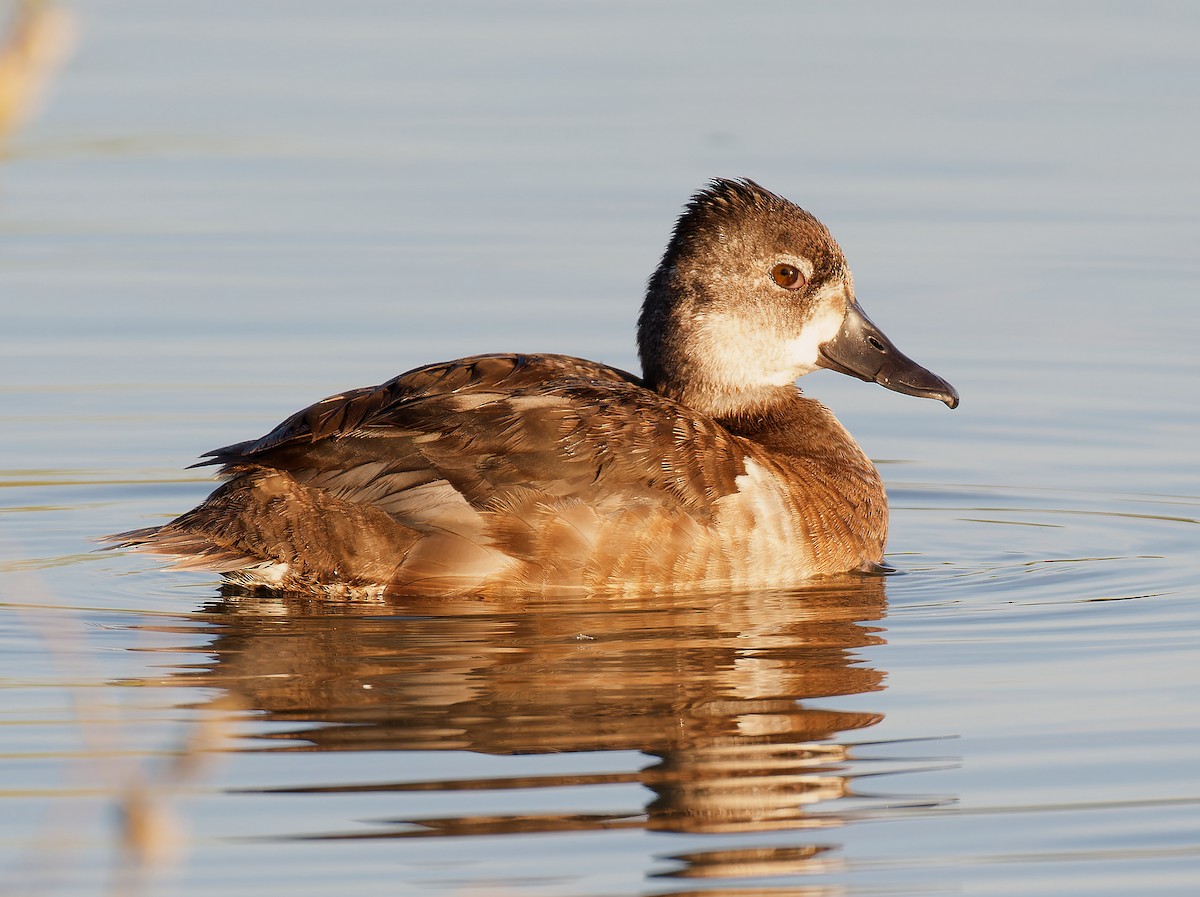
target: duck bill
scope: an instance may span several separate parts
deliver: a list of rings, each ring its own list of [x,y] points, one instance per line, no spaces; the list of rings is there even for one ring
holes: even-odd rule
[[[958,393],[948,382],[910,359],[898,350],[891,341],[865,314],[856,301],[849,308],[838,333],[820,347],[817,365],[870,382],[874,382],[896,392],[919,397],[938,399],[952,409],[960,403]]]

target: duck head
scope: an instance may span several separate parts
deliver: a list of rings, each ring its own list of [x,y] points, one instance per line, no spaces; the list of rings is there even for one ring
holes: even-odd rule
[[[718,179],[693,197],[677,223],[660,264],[650,279],[637,330],[644,377],[650,387],[716,419],[754,414],[794,395],[794,380],[820,367],[838,371],[905,394],[937,399],[954,409],[959,395],[949,383],[905,356],[864,313],[855,298],[852,275],[840,248],[822,223],[798,206],[751,181]]]

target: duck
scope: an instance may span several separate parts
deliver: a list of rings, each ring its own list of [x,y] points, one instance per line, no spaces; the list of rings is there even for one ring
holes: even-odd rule
[[[693,195],[678,218],[660,263],[649,279],[636,328],[641,376],[605,364],[560,354],[486,354],[418,367],[385,382],[332,395],[292,415],[264,436],[209,451],[196,466],[219,465],[223,483],[198,506],[166,524],[108,536],[114,547],[174,556],[176,568],[214,571],[235,587],[333,595],[489,595],[612,594],[791,588],[815,577],[883,571],[889,508],[880,472],[828,408],[795,385],[804,374],[826,368],[908,395],[959,405],[955,387],[901,353],[859,307],[847,259],[824,224],[803,208],[748,179],[717,178]]]

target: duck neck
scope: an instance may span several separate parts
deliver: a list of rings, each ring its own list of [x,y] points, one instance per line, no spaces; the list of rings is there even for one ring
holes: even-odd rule
[[[751,317],[729,308],[729,303],[707,294],[702,287],[685,281],[674,266],[663,265],[651,279],[638,324],[638,344],[644,380],[649,388],[713,419],[754,418],[791,405],[799,394],[793,381],[808,370],[794,364],[788,355],[781,325],[767,316]]]
[[[647,380],[648,385],[657,392],[723,424],[727,422],[737,426],[760,420],[773,419],[783,413],[802,396],[794,385],[782,386],[769,385],[740,388],[732,391],[727,384],[715,384],[699,377],[691,377],[656,382]]]
[[[739,414],[718,420],[730,432],[760,445],[776,455],[804,459],[807,463],[838,470],[855,470],[873,480],[878,480],[878,474],[874,464],[830,410],[819,401],[805,396],[794,387],[790,399],[753,414]]]

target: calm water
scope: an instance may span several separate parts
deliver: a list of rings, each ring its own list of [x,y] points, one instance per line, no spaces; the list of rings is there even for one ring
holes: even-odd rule
[[[1170,3],[847,6],[684,4],[158,4],[78,3],[80,39],[45,111],[0,162],[0,892],[8,894],[423,894],[492,895],[1193,894],[1200,879],[1200,313],[1200,175],[1200,13]],[[94,536],[168,519],[204,497],[212,483],[187,467],[204,450],[262,433],[305,402],[431,361],[481,351],[551,349],[635,367],[632,333],[642,287],[687,196],[712,175],[751,176],[821,215],[847,250],[865,309],[910,355],[952,380],[964,397],[957,412],[823,372],[805,379],[881,465],[892,498],[891,576],[784,592],[668,600],[344,605],[226,597],[209,576],[161,571],[153,558],[94,552]]]

